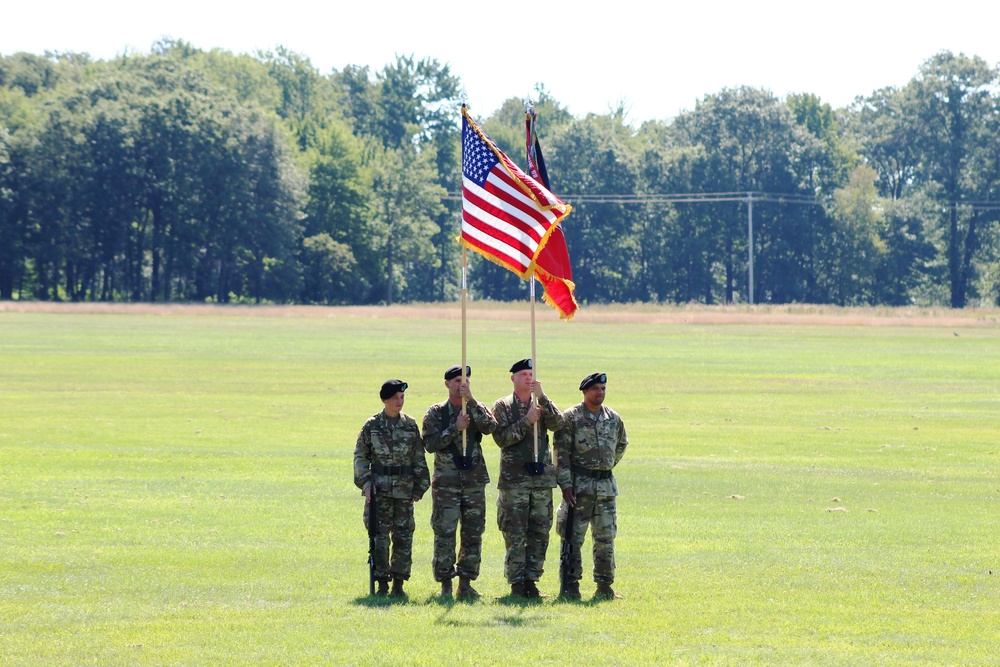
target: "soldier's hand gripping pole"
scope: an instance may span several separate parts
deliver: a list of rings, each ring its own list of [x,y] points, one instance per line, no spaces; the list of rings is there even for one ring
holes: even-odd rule
[[[375,582],[376,584],[375,569],[376,539],[378,526],[376,496],[376,492],[374,480],[370,487],[370,491],[368,501],[368,520],[369,550],[368,565],[369,563],[369,596],[375,595]]]

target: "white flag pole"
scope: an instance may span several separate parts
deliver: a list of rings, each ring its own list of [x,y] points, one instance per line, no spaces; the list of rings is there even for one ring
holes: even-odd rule
[[[531,320],[531,356],[533,380],[537,382],[538,378],[536,355],[535,314],[535,279],[533,275],[530,280]],[[539,432],[538,419],[533,425],[534,451],[534,463],[540,463],[539,454]],[[537,400],[533,395],[532,400],[535,406],[539,404]]]
[[[461,295],[462,327],[461,374],[462,383],[463,385],[467,382],[466,369],[466,339],[466,333],[467,329],[466,320],[467,271],[467,250],[464,245],[462,248],[462,274]],[[467,444],[467,428],[462,431],[462,457],[468,457]],[[466,400],[463,396],[461,413],[464,417],[466,413]]]

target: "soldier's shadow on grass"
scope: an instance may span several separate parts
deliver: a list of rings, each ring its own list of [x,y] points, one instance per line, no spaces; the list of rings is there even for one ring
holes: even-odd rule
[[[471,598],[467,597],[456,597],[436,594],[430,596],[425,600],[424,604],[429,605],[435,605],[449,609],[458,606],[473,606],[485,602],[482,597]]]
[[[473,619],[461,617],[455,618],[451,616],[454,608],[461,605],[461,601],[457,604],[447,605],[441,615],[435,620],[435,624],[450,627],[480,627],[485,628],[502,626],[511,627],[526,627],[533,624],[537,624],[545,621],[534,616],[525,615],[531,608],[539,605],[540,601],[534,600],[525,600],[521,598],[512,598],[510,603],[500,602],[507,598],[496,598],[497,602],[510,610],[491,618],[479,618]]]
[[[594,607],[604,605],[613,602],[612,598],[595,596],[595,597],[588,599],[576,600],[564,598],[560,598],[555,601],[559,604],[563,604],[582,607]]]
[[[519,607],[523,609],[531,608],[543,604],[546,598],[538,598],[528,599],[521,597],[508,595],[495,598],[497,604],[509,607]]]
[[[435,605],[441,607],[444,612],[435,623],[455,626],[462,625],[481,625],[452,620],[447,617],[455,607],[483,605],[490,602],[489,598],[458,599],[449,596],[431,595],[421,602],[413,600],[408,596],[397,597],[385,596],[386,597],[365,595],[354,598],[354,604],[371,608],[383,608],[411,604]],[[522,613],[528,610],[550,602],[554,604],[581,607],[592,607],[612,603],[612,598],[594,596],[595,598],[576,600],[564,597],[527,599],[508,595],[494,598],[496,604]],[[523,626],[532,620],[519,615],[505,615],[497,618],[493,624],[516,626]]]
[[[408,596],[395,597],[385,596],[372,596],[367,595],[355,598],[354,603],[357,605],[373,608],[399,606],[409,604],[410,600]]]

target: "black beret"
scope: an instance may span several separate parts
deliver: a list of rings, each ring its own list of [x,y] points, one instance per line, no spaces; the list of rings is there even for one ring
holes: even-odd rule
[[[582,392],[596,384],[606,384],[607,378],[606,374],[602,373],[594,373],[585,377],[582,381],[579,388]]]
[[[383,400],[389,399],[399,392],[405,392],[408,386],[406,382],[396,379],[384,381],[380,391],[380,398]]]
[[[449,368],[445,371],[444,378],[447,381],[452,379],[461,375],[461,365],[456,365]],[[466,365],[465,377],[471,377],[471,367]]]
[[[528,359],[523,359],[514,363],[510,369],[510,373],[516,373],[524,370],[528,370],[532,369],[532,361],[529,357]]]

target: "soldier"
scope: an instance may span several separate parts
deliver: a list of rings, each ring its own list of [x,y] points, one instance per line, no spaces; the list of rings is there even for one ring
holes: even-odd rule
[[[557,533],[563,536],[568,505],[574,507],[572,533],[572,559],[566,597],[580,600],[579,581],[582,576],[581,550],[589,524],[593,533],[594,579],[596,583],[596,598],[621,598],[612,588],[615,576],[614,545],[617,530],[616,509],[617,484],[612,470],[622,458],[628,443],[625,427],[618,413],[603,405],[606,392],[606,374],[594,373],[584,378],[579,388],[583,393],[583,402],[564,411],[564,427],[555,436],[558,483],[562,490],[563,500],[558,511]]]
[[[511,597],[540,598],[536,582],[542,577],[553,514],[552,488],[557,485],[546,431],[557,431],[563,424],[562,414],[556,406],[543,392],[541,384],[533,380],[532,359],[524,359],[511,366],[513,394],[497,400],[493,412],[498,424],[492,435],[501,450],[497,505],[497,521],[505,540],[506,550],[504,565],[506,578],[511,586]],[[534,453],[533,426],[539,422],[538,457]]]
[[[407,384],[399,380],[388,380],[381,386],[380,397],[385,406],[383,410],[366,421],[358,436],[354,453],[354,481],[370,503],[373,484],[376,494],[375,578],[378,582],[377,596],[385,596],[388,592],[388,580],[393,579],[391,596],[404,597],[403,583],[410,575],[412,560],[412,537],[415,526],[413,503],[420,500],[431,484],[418,425],[412,417],[402,412]],[[370,520],[369,505],[366,501],[364,516],[366,525]],[[393,553],[390,558],[390,535]]]
[[[423,439],[426,452],[434,454],[434,473],[432,483],[433,506],[431,524],[434,531],[434,554],[432,564],[435,580],[441,582],[441,595],[452,595],[452,577],[459,576],[457,597],[472,599],[480,596],[470,583],[477,579],[480,570],[482,535],[485,529],[486,498],[485,487],[490,481],[481,446],[482,436],[493,432],[497,422],[486,406],[474,399],[470,386],[471,367],[466,366],[466,379],[463,383],[461,367],[456,365],[448,369],[444,377],[449,399],[429,407],[423,422]],[[456,566],[456,533],[461,520],[461,545]],[[466,412],[462,412],[462,400],[466,401]],[[467,448],[463,451],[463,431]]]

